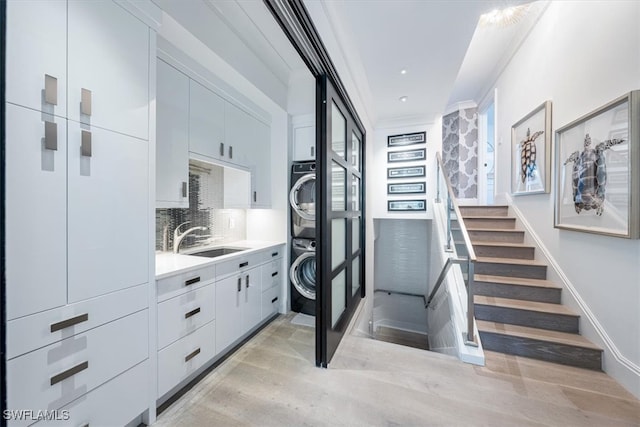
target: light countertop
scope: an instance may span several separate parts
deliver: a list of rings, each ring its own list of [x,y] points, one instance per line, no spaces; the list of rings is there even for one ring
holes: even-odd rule
[[[240,256],[272,247],[284,244],[286,242],[268,241],[254,241],[244,240],[224,244],[220,244],[195,248],[191,248],[183,253],[177,254],[170,252],[156,252],[155,264],[156,279],[160,279],[178,273],[184,272],[201,267],[218,263]],[[247,248],[246,250],[213,258],[194,256],[187,255],[190,252],[195,252],[219,247],[238,248]]]

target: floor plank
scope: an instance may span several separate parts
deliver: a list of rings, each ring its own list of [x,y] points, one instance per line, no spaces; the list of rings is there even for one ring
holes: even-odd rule
[[[328,370],[316,368],[314,364],[314,329],[290,324],[290,315],[279,317],[160,415],[155,425],[160,426],[351,426],[418,426],[441,425],[533,426],[640,426],[640,402],[605,374],[496,353],[487,352],[487,367],[478,367],[462,363],[453,357],[346,334]]]

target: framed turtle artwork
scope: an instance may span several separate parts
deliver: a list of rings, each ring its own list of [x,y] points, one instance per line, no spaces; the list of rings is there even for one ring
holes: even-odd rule
[[[626,238],[640,238],[640,89],[631,92],[564,126],[556,131],[555,145],[556,183],[555,217],[554,224],[556,228],[580,231]]]
[[[526,195],[550,192],[551,144],[551,101],[545,101],[511,127],[512,151],[512,178],[511,187],[513,195]]]

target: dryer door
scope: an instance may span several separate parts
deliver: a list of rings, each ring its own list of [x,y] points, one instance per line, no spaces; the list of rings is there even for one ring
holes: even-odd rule
[[[297,291],[303,296],[311,300],[316,300],[316,261],[315,252],[302,253],[303,254],[296,258],[290,269],[290,278]]]
[[[292,187],[289,197],[291,206],[294,210],[303,220],[314,221],[315,217],[316,205],[315,201],[316,195],[316,186],[315,188],[316,179],[315,172],[314,174],[307,174],[300,177]]]

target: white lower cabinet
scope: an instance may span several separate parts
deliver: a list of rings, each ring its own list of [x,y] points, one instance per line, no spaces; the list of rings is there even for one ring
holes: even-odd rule
[[[149,362],[145,360],[122,374],[62,408],[63,411],[68,411],[69,420],[63,424],[75,427],[86,426],[123,426],[129,423],[147,409],[149,392]],[[59,422],[43,422],[35,424],[39,427],[51,425],[57,427],[63,425]],[[117,405],[111,404],[115,395],[119,398]]]
[[[277,313],[279,308],[280,302],[280,287],[272,287],[262,292],[262,318],[266,319]]]
[[[148,310],[141,311],[80,334],[65,339],[40,349],[7,361],[7,407],[14,409],[31,409],[35,411],[45,409],[59,409],[84,395],[95,388],[148,358]],[[120,402],[119,397],[112,402]]]
[[[161,349],[181,338],[189,334],[215,318],[215,292],[214,285],[211,284],[202,288],[187,292],[181,295],[162,302],[158,304],[158,349]]]
[[[216,303],[216,317],[218,321],[218,326],[216,332],[216,347],[218,351],[222,351],[242,335],[242,305],[241,307],[243,285],[241,276],[232,276],[215,283]]]
[[[216,334],[215,321],[212,321],[193,332],[189,334],[163,349],[158,352],[158,397],[161,397],[182,381],[195,372],[214,357],[216,353],[215,346],[215,336]]]
[[[261,310],[262,306],[261,295],[261,268],[255,268],[246,272],[243,279],[244,287],[241,298],[242,298],[242,334],[246,333],[260,323],[262,316]]]

